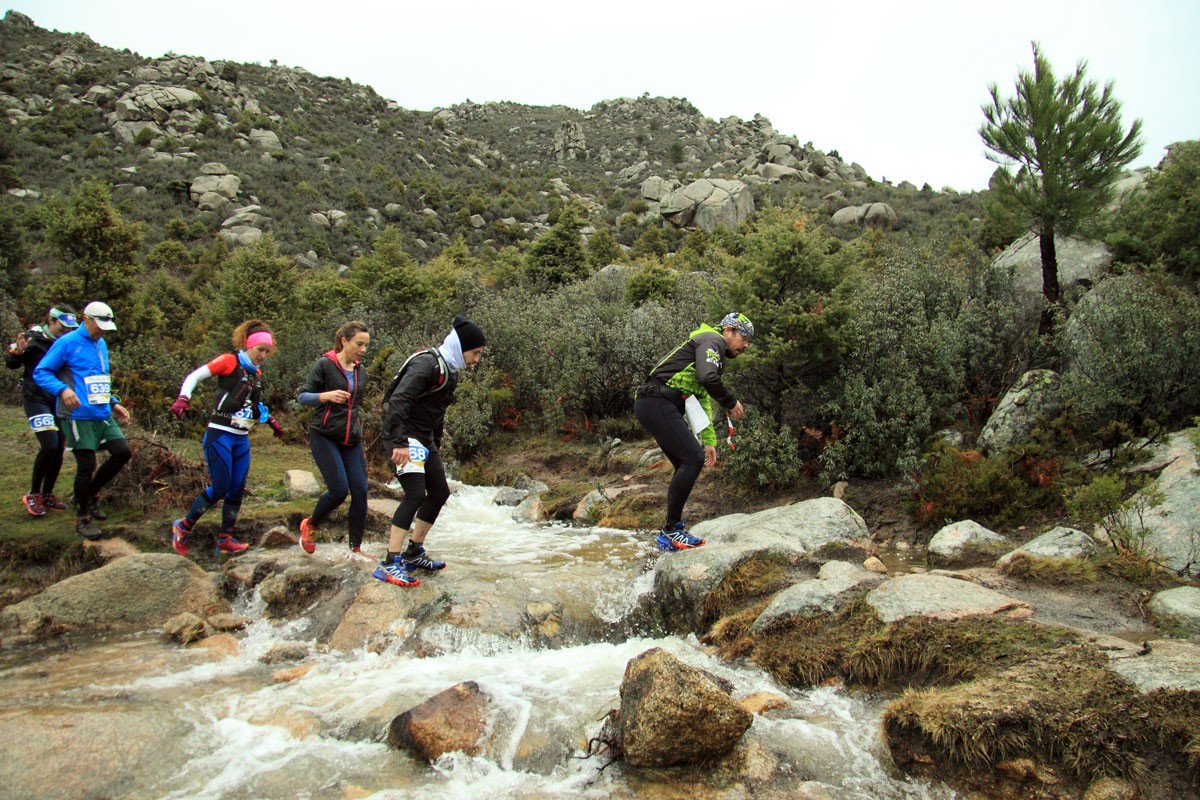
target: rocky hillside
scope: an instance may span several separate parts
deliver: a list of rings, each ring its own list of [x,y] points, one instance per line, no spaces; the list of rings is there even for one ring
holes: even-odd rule
[[[775,130],[767,118],[710,120],[686,100],[644,97],[601,101],[586,111],[505,103],[464,104],[431,112],[407,111],[365,86],[288,67],[207,60],[200,55],[173,55],[152,59],[100,46],[84,34],[46,31],[25,15],[10,10],[0,24],[0,105],[9,124],[0,132],[0,188],[27,201],[68,190],[83,178],[97,178],[117,187],[114,198],[127,218],[145,223],[145,247],[169,237],[200,242],[217,232],[231,245],[248,244],[268,231],[304,265],[344,263],[366,249],[379,229],[392,224],[409,235],[409,249],[418,260],[431,257],[460,237],[474,252],[530,240],[546,228],[555,208],[565,201],[578,201],[588,210],[590,224],[625,231],[627,241],[648,225],[736,225],[765,195],[819,197],[868,187],[866,170]],[[733,216],[695,219],[690,206],[713,194],[736,193]]]

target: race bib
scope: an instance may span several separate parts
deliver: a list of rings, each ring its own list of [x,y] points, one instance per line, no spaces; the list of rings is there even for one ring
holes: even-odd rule
[[[88,376],[83,379],[87,397],[87,403],[91,405],[109,405],[111,401],[111,379],[108,374]]]
[[[249,430],[255,425],[256,421],[249,406],[247,406],[232,415],[230,420],[232,427],[242,430]]]
[[[413,438],[409,438],[409,461],[402,469],[398,470],[398,474],[425,473],[425,462],[428,460],[429,450],[425,447],[417,440]]]
[[[58,430],[55,418],[53,414],[41,414],[28,417],[28,419],[32,432],[37,433],[48,431],[54,431]]]

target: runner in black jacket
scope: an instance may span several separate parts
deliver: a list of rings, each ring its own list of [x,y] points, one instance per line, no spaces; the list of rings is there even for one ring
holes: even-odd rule
[[[34,460],[30,492],[20,499],[29,514],[36,517],[45,515],[48,510],[65,510],[68,506],[55,496],[54,489],[64,459],[65,440],[55,415],[55,398],[44,390],[33,380],[32,372],[51,345],[59,336],[78,327],[78,314],[72,306],[59,303],[49,310],[46,324],[33,327],[17,336],[17,340],[9,346],[4,360],[10,369],[24,369],[21,381],[23,406],[31,428],[39,443],[40,449]]]
[[[365,322],[353,321],[341,326],[335,334],[334,347],[319,358],[311,368],[298,399],[300,405],[317,407],[309,429],[310,449],[326,484],[326,491],[318,500],[311,515],[300,522],[301,546],[308,553],[315,552],[317,532],[324,520],[349,496],[348,526],[349,552],[352,558],[359,558],[366,525],[368,483],[365,454],[362,440],[361,402],[366,386],[366,373],[361,361],[370,343],[370,334]]]
[[[486,341],[483,331],[475,323],[456,315],[451,330],[438,348],[416,354],[407,361],[385,410],[383,434],[404,491],[404,498],[393,515],[387,556],[374,573],[374,577],[401,586],[417,586],[421,581],[409,574],[411,569],[434,571],[444,569],[445,562],[430,558],[425,552],[424,541],[450,494],[440,450],[443,434],[445,413],[454,400],[460,371],[479,363]]]
[[[716,436],[711,423],[713,410],[710,400],[716,400],[734,421],[743,415],[743,406],[724,384],[722,378],[726,358],[734,358],[745,350],[754,334],[753,324],[745,315],[731,311],[715,328],[703,323],[686,341],[666,355],[651,371],[648,381],[638,388],[634,408],[636,418],[652,434],[675,469],[667,494],[666,521],[657,536],[657,546],[666,551],[702,546],[706,541],[691,535],[682,516],[685,504],[703,467],[716,465]],[[687,404],[694,406],[688,413]]]

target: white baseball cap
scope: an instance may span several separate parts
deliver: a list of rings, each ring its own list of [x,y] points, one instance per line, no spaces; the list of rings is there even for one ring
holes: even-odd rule
[[[113,311],[109,305],[99,301],[92,301],[83,309],[83,315],[94,320],[100,329],[110,331],[117,329],[114,319]]]

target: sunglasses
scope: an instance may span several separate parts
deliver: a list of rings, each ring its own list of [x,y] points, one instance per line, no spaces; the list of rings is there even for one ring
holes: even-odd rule
[[[110,315],[89,315],[92,319],[103,322],[110,322],[115,318]]]
[[[72,313],[61,312],[57,309],[51,309],[50,316],[57,320],[66,327],[78,327],[78,319],[76,315]]]

